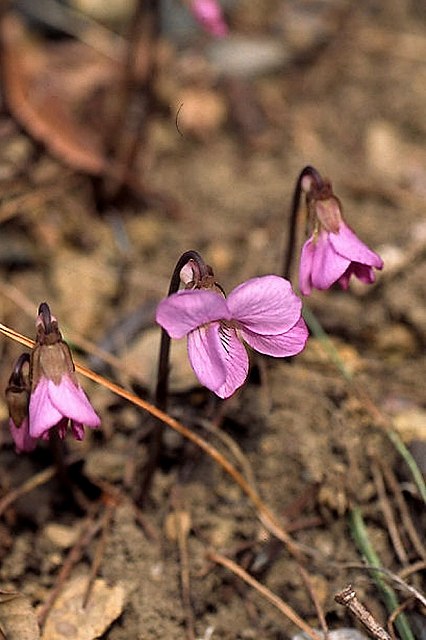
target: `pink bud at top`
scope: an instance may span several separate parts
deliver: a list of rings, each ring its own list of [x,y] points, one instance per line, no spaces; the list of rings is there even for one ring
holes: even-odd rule
[[[193,14],[196,19],[205,29],[209,33],[217,37],[222,37],[228,34],[228,28],[224,20],[221,8],[219,2],[216,0],[191,0],[190,8]]]
[[[188,353],[191,366],[201,383],[222,398],[230,397],[246,380],[249,364],[247,352],[244,346],[244,341],[258,352],[277,357],[283,357],[298,354],[304,347],[309,333],[301,316],[301,300],[293,293],[290,282],[280,277],[271,275],[252,279],[235,288],[226,299],[217,288],[188,290],[173,294],[161,301],[157,308],[156,319],[172,338],[178,339],[187,336]]]
[[[193,266],[193,261],[189,260],[182,268],[180,271],[180,278],[181,282],[185,285],[189,285],[189,286],[194,282],[195,278],[195,276]]]

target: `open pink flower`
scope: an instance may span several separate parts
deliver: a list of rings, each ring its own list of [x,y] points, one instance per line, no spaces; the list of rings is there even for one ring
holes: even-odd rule
[[[200,289],[180,291],[161,301],[157,309],[156,320],[172,338],[178,339],[187,336],[188,354],[191,365],[201,383],[222,398],[230,397],[244,382],[247,376],[249,363],[243,340],[258,352],[277,357],[291,356],[299,353],[304,347],[309,333],[301,316],[301,301],[292,290],[290,282],[280,277],[271,275],[252,279],[236,287],[226,299],[215,289]]]
[[[217,0],[190,0],[190,7],[193,14],[196,19],[204,28],[209,33],[217,37],[224,37],[228,32],[228,28],[224,20],[221,7]]]
[[[311,208],[315,216],[313,233],[303,246],[300,259],[299,278],[299,284],[302,294],[309,295],[313,287],[322,290],[327,289],[336,282],[344,289],[348,288],[351,275],[354,275],[363,282],[369,284],[375,282],[375,274],[373,268],[382,269],[383,262],[379,255],[367,247],[356,235],[345,222],[342,217],[340,203],[336,197],[331,195],[328,199],[313,201]]]

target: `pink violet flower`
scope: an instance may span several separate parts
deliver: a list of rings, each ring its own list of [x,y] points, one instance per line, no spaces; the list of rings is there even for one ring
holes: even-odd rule
[[[357,236],[343,220],[339,200],[332,195],[327,199],[314,201],[310,207],[315,217],[313,233],[303,246],[301,254],[299,270],[299,282],[300,290],[303,295],[309,295],[313,288],[321,290],[327,289],[336,282],[344,289],[348,288],[351,275],[354,275],[364,283],[369,284],[375,282],[375,274],[373,268],[383,269],[383,262],[379,255],[367,247]]]
[[[216,37],[224,37],[228,32],[228,28],[223,16],[221,6],[217,0],[190,0],[190,9],[196,19],[204,28],[207,32]]]
[[[29,402],[29,435],[33,438],[47,439],[52,428],[57,427],[60,438],[64,438],[69,424],[73,435],[78,440],[82,440],[84,436],[84,426],[95,428],[100,427],[100,420],[91,405],[86,395],[77,380],[70,350],[68,346],[63,340],[55,318],[51,315],[47,304],[43,303],[40,307],[37,322],[38,330],[36,344],[31,355],[31,390]]]
[[[308,330],[301,316],[302,303],[287,280],[274,275],[270,275],[251,279],[235,288],[226,299],[217,289],[205,289],[183,290],[171,295],[160,302],[157,309],[156,320],[171,337],[177,339],[187,336],[188,355],[192,367],[200,382],[221,398],[228,398],[245,382],[248,373],[249,359],[243,341],[260,353],[277,357],[293,356],[303,350],[308,336]]]

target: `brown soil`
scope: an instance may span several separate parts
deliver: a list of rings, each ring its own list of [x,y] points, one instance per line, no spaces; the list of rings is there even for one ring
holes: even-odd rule
[[[251,276],[280,272],[287,229],[288,210],[295,178],[307,163],[331,178],[347,219],[363,240],[383,255],[386,265],[375,286],[314,293],[307,301],[354,378],[393,424],[425,472],[425,297],[425,152],[425,42],[420,5],[413,3],[360,3],[350,10],[331,4],[326,17],[329,32],[325,44],[289,45],[288,61],[279,70],[248,81],[242,107],[259,109],[262,133],[245,128],[235,109],[235,93],[229,82],[205,83],[196,76],[190,90],[204,97],[202,112],[212,110],[212,122],[199,130],[193,123],[179,136],[172,114],[152,117],[147,148],[139,156],[150,189],[179,203],[179,214],[170,213],[156,201],[146,208],[127,200],[99,214],[90,178],[76,173],[34,142],[5,111],[1,116],[0,179],[0,302],[2,323],[33,337],[36,305],[47,299],[65,334],[90,366],[150,399],[154,379],[156,348],[150,339],[154,303],[165,295],[173,266],[183,250],[196,249],[204,256],[227,291]],[[215,549],[242,565],[290,605],[312,627],[320,624],[296,563],[282,545],[271,540],[244,494],[216,463],[170,430],[148,502],[136,513],[134,503],[147,455],[147,436],[152,418],[98,386],[82,381],[103,421],[103,428],[80,443],[66,441],[67,451],[83,459],[71,470],[94,510],[102,486],[104,497],[99,513],[112,508],[98,574],[110,584],[122,584],[125,597],[122,613],[101,636],[108,640],[192,638],[185,629],[186,608],[181,585],[182,557],[176,539],[176,523],[183,522],[188,555],[190,603],[197,638],[277,640],[294,636],[295,626],[236,576],[207,560],[208,549]],[[380,623],[386,624],[387,614],[377,587],[365,570],[346,567],[363,562],[350,531],[350,512],[359,506],[382,565],[394,573],[422,559],[411,543],[389,485],[386,492],[408,559],[398,560],[378,495],[377,475],[380,464],[394,472],[418,533],[425,525],[420,498],[407,467],[353,383],[347,382],[314,336],[303,354],[288,362],[253,357],[249,383],[228,402],[215,403],[188,372],[185,353],[175,352],[170,412],[235,460],[229,441],[222,442],[218,429],[239,445],[245,470],[251,469],[259,494],[301,545],[317,599],[331,628],[357,625],[333,596],[350,583]],[[46,602],[71,545],[62,538],[81,527],[87,514],[69,500],[58,480],[52,479],[11,504],[0,520],[0,589],[24,592],[34,607]],[[0,498],[52,463],[49,449],[44,442],[33,454],[16,456],[7,427],[7,408],[1,405],[4,428],[0,436]],[[257,12],[243,1],[231,12],[234,28],[247,36],[277,32],[280,1]],[[137,330],[122,327],[115,352],[120,366],[103,365],[81,343],[82,338],[109,351],[114,326],[137,316]],[[163,69],[160,93],[171,91],[179,104],[179,69],[186,52],[175,52],[171,67]],[[0,376],[4,388],[21,347],[3,337]],[[88,574],[99,537],[87,544],[71,575]],[[421,607],[413,601],[407,608],[410,623],[421,638]],[[416,572],[406,580],[421,590],[420,576]],[[209,431],[201,425],[207,419],[218,426]],[[52,525],[64,525],[59,534],[52,533]],[[403,603],[409,596],[402,590],[397,596]]]

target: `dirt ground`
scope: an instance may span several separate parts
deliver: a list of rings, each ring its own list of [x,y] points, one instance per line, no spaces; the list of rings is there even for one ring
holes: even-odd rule
[[[304,303],[316,316],[353,380],[346,380],[320,339],[312,335],[304,352],[288,362],[253,355],[248,383],[231,399],[220,403],[199,387],[187,363],[184,344],[173,345],[169,413],[221,450],[245,475],[300,546],[315,598],[310,597],[295,559],[261,524],[254,509],[235,482],[207,455],[166,427],[160,463],[148,499],[136,506],[153,420],[148,414],[92,382],[80,378],[102,420],[102,428],[78,443],[67,438],[65,451],[78,505],[55,475],[0,510],[0,591],[18,591],[39,615],[59,581],[62,589],[47,618],[42,639],[172,640],[184,638],[276,640],[293,637],[298,628],[249,585],[206,555],[213,550],[235,561],[287,603],[312,627],[320,627],[314,599],[331,629],[361,626],[333,596],[349,584],[383,627],[389,618],[378,585],[361,565],[364,557],[354,541],[353,516],[360,511],[381,565],[421,592],[426,557],[421,538],[425,525],[423,504],[411,474],[381,423],[391,423],[424,474],[426,470],[426,416],[425,395],[426,283],[424,198],[426,194],[425,134],[426,68],[425,16],[418,2],[295,2],[267,0],[226,3],[231,36],[217,44],[196,30],[184,44],[169,36],[161,45],[154,108],[133,165],[144,186],[144,204],[130,188],[117,200],[108,197],[118,176],[82,169],[72,152],[63,151],[73,132],[56,125],[46,133],[13,106],[13,92],[3,67],[0,161],[0,320],[6,325],[32,338],[37,304],[47,300],[80,362],[152,401],[159,333],[153,322],[154,304],[166,295],[173,267],[182,252],[193,248],[201,253],[226,291],[252,276],[281,272],[291,197],[297,175],[309,163],[331,179],[349,223],[367,244],[382,255],[386,266],[372,287],[353,283],[349,291],[314,292]],[[66,48],[84,44],[39,33],[32,45],[46,51],[35,73],[65,87],[83,139],[90,128],[100,137],[108,130],[109,107],[118,101],[121,67],[110,69],[101,55],[92,53],[92,75],[87,73],[86,47],[66,66]],[[47,442],[30,454],[16,454],[7,426],[7,406],[1,400],[0,465],[0,500],[54,463]],[[425,638],[424,608],[402,585],[395,589],[415,638]],[[0,378],[4,389],[21,346],[2,336]],[[17,631],[0,596],[0,629],[8,640],[38,638],[36,631]],[[92,571],[98,578],[85,614],[73,609],[71,587],[83,594]],[[276,53],[255,75],[240,44]],[[127,118],[119,141],[124,152],[135,136],[134,122]],[[239,72],[226,72],[229,56],[235,56]],[[107,363],[96,348],[114,355]],[[211,66],[218,55],[222,72]],[[413,544],[410,523],[419,537]]]

